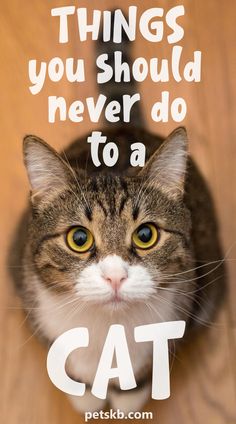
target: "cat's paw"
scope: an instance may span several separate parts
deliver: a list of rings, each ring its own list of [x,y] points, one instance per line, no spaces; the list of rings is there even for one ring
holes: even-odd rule
[[[151,396],[151,384],[146,384],[142,389],[127,391],[121,391],[119,392],[110,390],[109,397],[110,406],[115,410],[119,409],[126,414],[132,412],[141,411]]]
[[[76,411],[81,413],[98,411],[103,409],[104,408],[106,404],[106,400],[100,399],[92,395],[91,392],[87,391],[86,392],[83,397],[75,396],[68,396],[70,401],[72,405]]]

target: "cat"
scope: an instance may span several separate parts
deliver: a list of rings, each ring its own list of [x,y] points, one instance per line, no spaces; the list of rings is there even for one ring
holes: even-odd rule
[[[83,397],[70,397],[75,408],[81,412],[103,409],[108,401],[113,409],[120,408],[123,412],[141,410],[150,396],[150,378],[152,358],[152,343],[141,343],[137,351],[133,336],[133,327],[150,323],[182,319],[186,321],[188,334],[196,327],[206,325],[212,321],[223,297],[225,284],[225,272],[213,203],[206,183],[188,153],[187,134],[185,128],[177,128],[165,139],[142,128],[143,120],[141,109],[134,108],[131,125],[116,125],[101,129],[110,141],[116,141],[121,155],[113,168],[95,167],[92,161],[86,135],[73,143],[60,154],[38,137],[30,135],[25,137],[23,146],[24,160],[31,186],[30,203],[21,221],[9,255],[10,268],[25,310],[30,311],[29,318],[30,324],[48,346],[61,334],[71,328],[83,326],[88,327],[92,344],[88,348],[73,352],[68,360],[67,373],[74,379],[86,383],[87,390]],[[109,387],[107,400],[95,398],[90,392],[91,385],[109,326],[116,323],[124,325],[137,386],[133,391],[121,391],[117,379],[113,379]],[[141,141],[146,145],[147,159],[144,168],[133,168],[129,166],[130,143]],[[112,99],[128,91],[135,91],[135,82],[128,84],[117,84],[107,83],[102,90]],[[105,45],[111,58],[114,49],[123,51],[129,58],[129,40],[125,40],[118,46]],[[104,45],[100,43],[97,48],[104,49]]]

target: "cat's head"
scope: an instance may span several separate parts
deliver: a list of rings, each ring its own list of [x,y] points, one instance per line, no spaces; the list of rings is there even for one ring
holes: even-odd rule
[[[81,170],[72,169],[64,159],[43,141],[33,136],[26,136],[24,143],[24,158],[31,186],[32,221],[30,225],[28,241],[36,273],[40,278],[41,284],[58,292],[72,293],[82,301],[118,308],[139,302],[145,302],[155,297],[162,285],[175,280],[176,276],[188,268],[191,260],[190,238],[190,215],[183,202],[187,156],[187,141],[186,132],[182,127],[171,134],[136,176],[124,177],[103,174],[90,176]]]

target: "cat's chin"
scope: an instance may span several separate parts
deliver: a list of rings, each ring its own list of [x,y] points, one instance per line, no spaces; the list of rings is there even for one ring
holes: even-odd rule
[[[128,302],[123,299],[119,297],[113,297],[108,300],[106,300],[103,302],[101,303],[105,306],[118,307],[125,306],[123,305],[128,304]]]
[[[104,308],[115,310],[120,310],[128,308],[132,305],[131,304],[137,303],[137,301],[135,300],[128,300],[121,297],[120,297],[115,296],[107,300],[101,301],[100,305],[101,304]]]
[[[122,311],[126,310],[130,307],[130,303],[129,303],[125,301],[109,301],[103,304],[103,309],[105,310],[114,312],[115,311]]]

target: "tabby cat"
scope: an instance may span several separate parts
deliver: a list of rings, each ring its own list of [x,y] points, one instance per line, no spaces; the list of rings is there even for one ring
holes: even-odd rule
[[[112,126],[101,130],[109,141],[116,141],[120,151],[119,160],[114,168],[95,168],[92,162],[86,136],[72,143],[61,155],[37,136],[27,136],[24,140],[24,159],[31,187],[30,204],[20,224],[17,239],[13,244],[19,248],[10,252],[11,269],[19,270],[13,276],[26,310],[30,310],[29,320],[37,332],[49,346],[60,334],[71,328],[83,326],[88,328],[92,343],[88,348],[75,351],[71,354],[68,363],[68,374],[74,379],[86,383],[87,391],[84,397],[70,397],[75,407],[79,411],[90,411],[105,408],[106,401],[93,397],[90,391],[103,345],[109,326],[114,323],[124,325],[133,367],[138,387],[130,391],[120,391],[118,379],[113,379],[109,387],[107,400],[114,409],[119,408],[124,411],[141,409],[150,396],[150,377],[152,358],[152,343],[140,343],[137,351],[133,336],[133,327],[150,323],[182,319],[186,321],[188,330],[211,321],[222,297],[224,282],[224,272],[215,216],[210,194],[204,181],[189,155],[186,129],[179,128],[172,132],[166,140],[141,128],[142,122],[141,110],[134,109],[131,125]],[[148,160],[143,168],[129,168],[130,143],[142,141],[146,146]],[[109,100],[135,89],[135,83],[119,85],[119,93],[115,83],[106,85],[103,89]],[[129,45],[127,41],[115,47],[128,55]],[[114,45],[109,52],[111,58]]]

